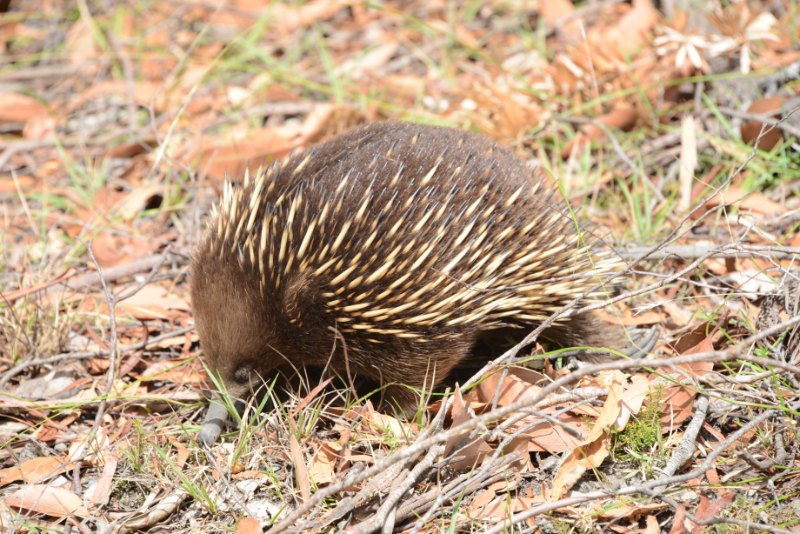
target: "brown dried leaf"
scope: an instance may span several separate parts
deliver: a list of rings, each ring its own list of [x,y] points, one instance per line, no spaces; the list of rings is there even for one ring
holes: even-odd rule
[[[505,376],[499,372],[494,372],[485,376],[475,388],[471,389],[464,399],[467,403],[471,405],[477,410],[481,410],[485,407],[490,407],[497,398],[497,406],[504,406],[515,402],[527,394],[531,392],[531,383],[524,382],[520,377],[515,374],[511,373]]]
[[[76,461],[81,460],[84,465],[89,465],[93,466],[104,465],[109,452],[110,440],[105,429],[101,427],[95,434],[84,435],[73,441],[68,450],[67,458],[71,461]]]
[[[608,51],[614,54],[620,59],[626,59],[640,48],[651,40],[650,34],[658,21],[658,12],[653,6],[651,0],[633,0],[633,6],[620,20],[616,26],[606,31],[604,41]]]
[[[766,215],[786,212],[787,208],[783,205],[769,199],[761,193],[757,191],[747,193],[736,185],[730,185],[726,191],[722,191],[718,194],[708,200],[707,206],[712,207],[731,202],[738,203],[741,209],[752,211],[759,214]]]
[[[474,520],[507,520],[514,513],[524,512],[534,506],[544,502],[541,497],[515,497],[511,498],[505,494],[498,496],[487,491],[485,494],[489,494],[493,496],[492,502],[485,502],[485,498],[479,502],[477,506],[471,505],[468,512],[468,516]]]
[[[615,422],[615,427],[618,431],[624,429],[631,416],[639,413],[649,390],[651,382],[646,376],[639,374],[632,376],[629,387],[626,387],[623,393],[621,401],[621,407],[619,415]]]
[[[197,365],[190,365],[185,362],[173,360],[162,360],[148,364],[146,368],[138,378],[141,382],[164,381],[187,385],[192,384],[200,385],[205,384],[207,375],[203,369]]]
[[[113,452],[106,456],[102,474],[98,480],[90,499],[90,503],[103,504],[107,502],[111,493],[114,475],[115,475],[119,460],[117,453]]]
[[[43,139],[51,136],[55,130],[56,126],[56,120],[49,112],[43,111],[29,118],[26,122],[22,132],[23,138],[32,140]]]
[[[623,410],[623,388],[627,381],[627,375],[619,371],[605,371],[600,373],[597,377],[600,386],[609,389],[609,394],[598,418],[593,424],[591,432],[587,441],[592,441],[598,438],[605,436],[611,428],[615,427],[620,415]],[[641,393],[641,383],[632,389],[635,390],[632,398]]]
[[[312,463],[308,470],[309,478],[318,487],[322,485],[330,483],[334,477],[336,465],[340,455],[335,448],[339,445],[335,443],[322,443],[313,458]]]
[[[67,37],[65,47],[67,57],[70,64],[75,65],[83,65],[98,57],[101,52],[95,41],[94,35],[89,25],[85,20],[81,18],[75,22],[73,26],[67,31]]]
[[[187,294],[179,295],[168,288],[154,284],[150,284],[143,287],[134,295],[118,304],[121,309],[138,319],[144,320],[157,319],[168,319],[177,317],[176,311],[189,311],[190,307],[185,298]]]
[[[713,502],[709,500],[708,496],[704,494],[700,496],[700,501],[695,512],[695,517],[703,521],[709,520],[719,515],[722,509],[733,502],[735,495],[733,492],[729,492]],[[697,532],[702,532],[702,529],[696,529]]]
[[[330,377],[319,383],[303,398],[300,401],[295,409],[295,413],[297,413],[314,400],[319,394],[333,379],[333,377]]]
[[[614,426],[622,411],[623,385],[626,381],[626,376],[619,371],[601,372],[598,378],[609,390],[609,394],[600,415],[590,431],[589,437],[582,443],[576,443],[573,451],[569,454],[561,465],[553,480],[550,497],[555,500],[563,497],[566,493],[588,469],[598,467],[610,452],[611,439],[609,430]]]
[[[602,311],[593,312],[600,318],[607,322],[614,323],[624,326],[640,326],[660,324],[666,319],[666,314],[652,310],[635,314],[627,306],[623,308],[623,316],[621,317]]]
[[[125,220],[130,220],[140,214],[150,200],[154,197],[163,193],[164,189],[163,184],[150,184],[139,186],[134,188],[128,193],[123,195],[113,207],[114,212]]]
[[[497,393],[500,406],[514,402],[526,394],[535,395],[541,388],[537,385],[544,380],[544,374],[530,369],[513,367],[501,384],[502,374],[494,373],[486,377],[465,396],[464,400],[478,412],[482,412],[491,406]],[[557,453],[574,448],[576,439],[561,426],[544,422],[525,431],[523,435],[528,451]],[[563,423],[575,429],[583,435],[588,433],[589,426],[585,420],[586,411],[578,410],[559,415],[558,419]],[[518,421],[509,431],[521,428],[540,418],[531,416]],[[555,411],[554,406],[540,410],[543,413],[552,415]],[[597,417],[597,412],[592,412],[591,417]],[[556,377],[550,375],[551,379]]]
[[[382,44],[360,57],[353,61],[349,61],[338,68],[339,72],[346,73],[353,79],[361,78],[372,72],[384,67],[395,54],[400,47],[400,43],[396,41],[391,41]]]
[[[29,459],[17,465],[0,470],[0,488],[14,482],[21,481],[28,483],[36,483],[45,481],[71,468],[73,464],[69,463],[63,458],[55,456],[48,456]]]
[[[660,524],[657,517],[653,515],[648,514],[646,518],[646,525],[645,534],[659,534],[661,531]]]
[[[102,269],[122,265],[151,254],[161,245],[155,241],[145,236],[113,234],[109,231],[105,231],[92,240],[92,250],[96,260]]]
[[[638,115],[636,109],[628,103],[618,103],[609,113],[595,119],[601,124],[607,127],[621,129],[626,131],[632,128],[636,122]],[[606,134],[597,124],[586,124],[581,129],[566,145],[561,154],[562,158],[566,158],[576,150],[583,146],[588,141],[602,137]]]
[[[596,506],[592,512],[592,516],[606,520],[619,520],[627,518],[635,519],[644,515],[667,509],[669,505],[658,502],[654,503],[650,502],[629,502],[611,507],[605,507],[601,505]],[[630,532],[629,530],[623,529],[619,532]]]
[[[467,444],[462,443],[466,437],[465,434],[459,434],[449,439],[445,445],[444,457],[447,458],[457,446],[461,446],[457,453],[457,457],[454,461],[450,461],[449,466],[458,471],[480,465],[484,459],[493,453],[492,448],[483,440],[479,437],[475,438]],[[473,418],[473,415],[467,409],[467,404],[463,398],[460,391],[456,390],[454,396],[451,413],[452,421],[452,426],[455,427]]]
[[[263,162],[267,164],[284,158],[294,149],[300,147],[300,142],[296,137],[297,127],[280,127],[276,128],[268,127],[253,129],[246,128],[232,131],[226,140],[222,141],[216,140],[205,142],[199,152],[197,168],[207,171],[208,175],[212,180],[221,181],[227,176],[238,177],[243,176],[246,169],[255,170]]]
[[[22,510],[28,510],[54,517],[61,517],[75,515],[81,517],[89,517],[89,510],[84,507],[80,498],[72,492],[66,489],[51,487],[47,485],[31,484],[5,497],[5,502],[8,506]]]
[[[542,17],[545,21],[548,27],[554,27],[556,23],[573,13],[575,9],[572,3],[567,0],[549,0],[540,3],[540,8]],[[562,31],[568,34],[575,35],[579,35],[581,26],[581,19],[574,19],[562,26]]]
[[[285,33],[291,33],[298,29],[310,26],[321,21],[326,20],[332,17],[341,10],[349,6],[350,2],[339,0],[313,0],[298,7],[292,5],[276,6],[273,12],[276,20],[280,20],[280,30]]]
[[[249,517],[245,517],[240,520],[238,524],[236,529],[235,534],[263,534],[263,530],[261,527],[259,522],[254,518]]]
[[[375,429],[381,434],[383,434],[388,431],[393,437],[405,439],[408,435],[410,431],[408,426],[396,418],[388,415],[372,411],[367,417],[365,414],[365,420]]]
[[[556,453],[574,449],[577,440],[576,437],[565,430],[559,425],[553,425],[549,423],[542,423],[525,433],[528,440],[528,450],[532,452],[545,452]],[[584,416],[577,413],[567,413],[559,416],[558,420],[562,423],[571,427],[582,435],[588,434],[589,426]],[[514,428],[530,423],[533,418],[527,418],[520,421]],[[542,410],[547,414],[552,414],[552,409]]]
[[[662,432],[666,433],[673,430],[684,421],[692,416],[696,392],[687,387],[678,385],[668,387],[663,391],[661,402],[664,407],[664,414],[661,419],[662,425]],[[708,362],[697,362],[693,364],[678,365],[678,373],[671,369],[658,369],[660,374],[669,376],[678,381],[682,380],[688,376],[700,377],[712,371],[714,363]],[[707,336],[696,345],[681,354],[686,355],[713,351],[712,336]],[[653,374],[648,379],[655,380],[659,375]]]
[[[16,93],[0,93],[0,123],[23,123],[36,116],[43,113],[47,115],[47,108],[39,101],[27,95]]]

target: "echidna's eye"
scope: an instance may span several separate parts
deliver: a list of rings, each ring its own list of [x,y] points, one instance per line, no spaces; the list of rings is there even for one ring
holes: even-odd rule
[[[242,384],[246,384],[250,382],[251,372],[251,368],[246,366],[240,367],[234,372],[234,379],[237,383]]]

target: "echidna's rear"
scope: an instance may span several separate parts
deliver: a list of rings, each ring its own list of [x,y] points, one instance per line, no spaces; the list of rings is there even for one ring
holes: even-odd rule
[[[343,372],[346,364],[341,341],[336,342],[336,329],[344,338],[350,370],[389,385],[386,392],[405,409],[415,403],[415,393],[403,385],[419,388],[437,383],[468,354],[479,332],[510,325],[533,326],[578,296],[596,297],[602,276],[616,267],[616,261],[595,247],[594,237],[579,228],[561,199],[517,157],[482,138],[460,131],[412,124],[378,123],[344,134],[251,177],[240,187],[226,186],[220,205],[193,261],[192,298],[198,332],[210,369],[219,374],[232,396],[244,396],[252,381],[286,361],[296,365],[326,365]],[[572,318],[559,327],[565,344],[619,345],[620,332],[585,315]]]

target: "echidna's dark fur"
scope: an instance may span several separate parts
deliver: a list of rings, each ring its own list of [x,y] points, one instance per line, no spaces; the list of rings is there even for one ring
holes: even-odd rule
[[[192,297],[198,333],[210,368],[221,376],[231,394],[242,395],[250,380],[287,361],[297,365],[323,365],[331,359],[334,370],[345,370],[341,340],[335,344],[335,328],[343,335],[351,370],[392,386],[386,391],[405,408],[414,403],[414,393],[398,384],[420,387],[439,381],[468,354],[480,332],[510,324],[530,328],[573,299],[598,286],[601,276],[616,268],[616,261],[596,247],[591,234],[580,231],[563,201],[517,157],[480,137],[455,130],[411,124],[378,123],[344,134],[247,178],[241,187],[227,186],[210,228],[194,255]],[[580,315],[561,323],[559,331],[565,344],[620,346],[611,325],[599,325],[593,316]]]

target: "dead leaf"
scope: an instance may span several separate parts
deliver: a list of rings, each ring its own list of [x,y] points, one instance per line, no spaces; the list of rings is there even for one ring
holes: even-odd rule
[[[400,47],[400,43],[396,41],[391,41],[382,44],[355,60],[344,63],[337,69],[339,73],[344,73],[355,79],[362,78],[369,72],[377,70],[386,65],[395,54]]]
[[[205,142],[198,155],[197,168],[207,171],[208,176],[212,179],[221,182],[226,176],[239,177],[243,176],[246,169],[254,171],[261,165],[285,158],[293,150],[301,144],[296,137],[297,128],[285,127],[274,128],[265,127],[263,128],[232,131],[225,141],[214,140]]]
[[[456,459],[449,462],[449,466],[458,471],[481,465],[482,461],[493,453],[492,448],[479,436],[464,444],[467,434],[459,434],[448,440],[445,445],[445,451],[443,457],[448,458],[456,447],[460,447],[457,452]],[[454,395],[451,412],[452,422],[452,427],[456,427],[461,424],[473,418],[474,414],[469,413],[467,408],[468,404],[462,397],[461,392],[456,388]]]
[[[536,385],[544,380],[544,375],[540,372],[525,368],[513,367],[501,384],[502,374],[494,373],[486,377],[464,397],[464,402],[471,406],[478,412],[488,409],[492,404],[497,394],[499,406],[514,402],[524,395],[535,395],[541,388]],[[557,453],[574,448],[576,439],[561,426],[550,423],[532,415],[521,419],[509,430],[522,428],[537,420],[541,423],[527,429],[523,435],[528,451]],[[568,411],[558,416],[559,421],[578,431],[582,435],[587,435],[589,426],[585,420],[586,410]],[[554,406],[539,410],[545,414],[551,415],[557,410]],[[596,418],[598,412],[592,412],[591,417]]]
[[[263,530],[260,525],[260,524],[256,519],[249,517],[243,517],[239,522],[236,529],[235,534],[263,534]]]
[[[73,461],[82,460],[83,465],[90,465],[95,466],[104,465],[106,456],[109,454],[110,441],[105,428],[100,427],[95,434],[85,435],[73,441],[69,448],[67,455],[68,460]]]
[[[163,194],[164,190],[163,184],[154,184],[142,185],[134,188],[117,201],[112,209],[118,215],[124,220],[129,221],[141,213],[152,198]]]
[[[45,481],[73,467],[74,464],[68,462],[63,458],[56,456],[48,456],[29,459],[17,465],[0,470],[0,487],[4,486],[17,481],[23,481],[27,483],[36,483]]]
[[[751,120],[742,124],[740,130],[742,140],[753,146],[758,139],[758,149],[769,151],[783,139],[782,130],[776,127],[772,127],[758,120]],[[783,111],[785,102],[788,100],[786,96],[771,96],[758,99],[751,104],[747,110],[748,114],[764,115],[769,118],[780,119]]]
[[[146,153],[157,145],[155,138],[141,138],[133,141],[120,144],[101,153],[99,157],[102,158],[125,158],[129,159],[142,154]]]
[[[106,456],[102,474],[98,480],[89,502],[96,504],[104,504],[108,502],[112,488],[114,474],[115,476],[119,458],[116,452],[112,452]]]
[[[633,0],[632,8],[621,18],[616,26],[610,29],[605,33],[603,41],[611,53],[615,54],[620,59],[627,59],[641,47],[650,42],[650,35],[658,21],[658,12],[653,6],[651,0]]]
[[[280,30],[286,34],[291,33],[298,29],[310,26],[321,21],[326,20],[332,17],[342,9],[350,5],[349,3],[343,0],[313,0],[300,6],[288,5],[275,7],[273,13],[275,20],[280,20]]]
[[[26,192],[30,191],[35,184],[36,186],[36,181],[33,176],[25,174],[21,174],[13,178],[9,176],[4,176],[0,175],[0,194],[5,196],[10,194],[15,195],[19,194],[19,191]],[[19,220],[20,222],[12,220],[0,220],[0,230],[4,229],[8,226],[16,224],[24,224],[28,221]]]
[[[89,510],[84,507],[80,498],[69,490],[40,484],[31,484],[5,497],[5,502],[8,506],[22,510],[28,510],[54,517],[62,517],[74,515],[81,517],[89,517]]]
[[[157,319],[167,319],[176,317],[175,310],[187,311],[191,308],[183,296],[179,295],[168,288],[158,285],[150,284],[143,287],[135,294],[118,304],[118,307],[138,319],[144,320]]]
[[[652,310],[634,315],[629,308],[625,307],[623,316],[621,317],[601,310],[593,312],[600,318],[607,322],[619,324],[623,326],[640,326],[660,324],[665,320],[667,314]]]
[[[193,384],[200,385],[205,383],[207,375],[203,369],[197,365],[190,367],[185,360],[181,361],[171,360],[162,360],[146,364],[146,370],[137,378],[142,382],[163,381],[167,381],[179,384]]]
[[[696,392],[691,388],[681,385],[667,386],[662,393],[661,402],[664,414],[661,420],[663,433],[670,432],[693,414],[693,409]],[[679,365],[677,374],[674,369],[658,369],[659,372],[679,382],[687,377],[699,377],[713,370],[713,362],[697,362],[692,364]],[[692,348],[682,353],[685,355],[714,351],[710,334]],[[647,378],[655,381],[658,375],[654,374]]]
[[[761,193],[757,191],[747,193],[736,185],[730,185],[727,190],[721,192],[708,200],[706,204],[708,207],[718,206],[724,203],[736,203],[744,210],[749,210],[759,214],[766,215],[786,212],[787,208],[783,205],[768,199]]]
[[[48,111],[44,111],[30,117],[26,122],[23,128],[22,134],[23,138],[31,140],[37,140],[51,137],[56,128],[56,120]]]
[[[554,477],[550,494],[551,499],[556,500],[564,496],[567,491],[571,488],[588,469],[598,467],[610,452],[611,438],[610,430],[618,419],[622,408],[623,386],[626,379],[625,375],[619,371],[601,372],[598,378],[609,390],[609,394],[600,415],[590,431],[589,437],[583,443],[576,443],[574,449],[562,463]]]
[[[540,420],[540,424],[528,430],[525,435],[528,441],[528,450],[532,452],[545,452],[556,453],[574,449],[577,440],[575,436],[565,430],[559,425]],[[575,430],[582,436],[588,435],[589,427],[584,415],[569,412],[558,417],[559,421],[564,425],[568,425]],[[523,419],[513,428],[519,428],[532,422],[533,417]],[[553,409],[542,410],[546,414],[551,414]]]
[[[317,487],[330,483],[334,477],[336,464],[340,456],[339,452],[329,443],[322,443],[313,458],[312,463],[308,470],[309,478]]]
[[[333,377],[330,377],[318,383],[306,396],[301,399],[296,408],[292,411],[296,414],[302,410],[315,399],[316,399],[319,394],[333,379]]]
[[[98,57],[100,50],[95,41],[93,33],[89,25],[83,18],[77,20],[71,28],[67,32],[65,47],[67,57],[70,64],[83,66],[90,63],[94,59]]]
[[[549,0],[540,4],[541,15],[548,27],[554,27],[557,23],[573,13],[575,9],[572,3],[567,0]],[[580,33],[581,24],[582,20],[578,18],[570,21],[563,25],[562,29],[565,33],[576,36]]]
[[[695,512],[695,517],[702,521],[705,521],[713,518],[719,515],[722,509],[733,502],[735,496],[734,492],[729,492],[721,498],[711,502],[705,494],[700,495],[700,501]],[[697,532],[702,532],[702,530],[698,528]]]
[[[684,523],[686,520],[686,508],[684,504],[680,504],[677,509],[674,516],[672,528],[670,529],[669,534],[682,534],[687,532]]]
[[[649,514],[646,518],[646,525],[645,534],[660,534],[661,530],[659,522],[656,516]]]
[[[511,498],[504,494],[499,496],[495,495],[492,501],[486,504],[479,502],[480,507],[470,505],[467,512],[469,517],[474,520],[506,520],[515,513],[519,513],[529,509],[535,505],[542,504],[543,500],[541,497],[515,497]]]
[[[624,390],[621,401],[621,407],[619,415],[615,422],[615,427],[618,431],[624,429],[630,417],[639,413],[650,388],[651,382],[648,378],[638,373],[631,378],[631,384]]]
[[[388,433],[393,437],[405,439],[409,433],[408,427],[395,417],[373,411],[364,418],[370,425],[382,434]]]
[[[485,407],[491,407],[496,400],[498,406],[505,406],[515,402],[531,392],[530,384],[522,381],[519,377],[511,373],[505,376],[500,372],[494,372],[483,378],[477,386],[471,390],[465,397],[465,401],[474,406],[478,409],[482,409],[481,404]]]
[[[33,117],[43,113],[47,114],[47,109],[42,103],[30,96],[17,93],[0,93],[0,123],[24,123]]]
[[[596,119],[597,122],[606,127],[624,130],[628,130],[633,127],[638,116],[636,109],[632,105],[625,103],[617,103],[610,112]],[[603,137],[605,134],[604,130],[596,124],[585,124],[581,129],[566,145],[561,154],[562,158],[566,159],[575,151],[589,141]]]

